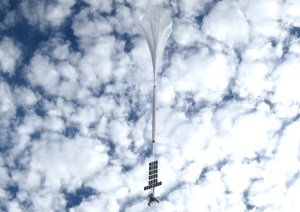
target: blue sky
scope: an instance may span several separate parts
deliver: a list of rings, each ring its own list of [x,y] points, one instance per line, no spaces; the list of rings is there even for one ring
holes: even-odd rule
[[[1,0],[0,8],[0,211],[9,211],[202,211],[298,211],[300,207],[298,199],[300,186],[300,142],[299,137],[300,71],[300,3],[295,0],[266,0],[258,1],[236,0],[212,1],[208,0],[174,1],[121,1],[73,0],[39,1],[29,0],[17,1]],[[142,189],[148,184],[148,166],[151,141],[152,64],[147,44],[139,30],[138,19],[151,6],[160,6],[170,13],[173,23],[173,31],[167,43],[157,78],[157,142],[156,151],[159,162],[159,180],[164,183],[156,189],[160,204],[147,205],[147,193]]]

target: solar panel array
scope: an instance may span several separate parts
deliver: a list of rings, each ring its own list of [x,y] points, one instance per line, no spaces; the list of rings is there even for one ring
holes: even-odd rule
[[[158,161],[154,161],[149,163],[149,179],[148,186],[146,186],[145,185],[144,190],[146,190],[162,185],[162,184],[161,180],[159,183],[157,180],[158,176],[157,172],[158,174]]]

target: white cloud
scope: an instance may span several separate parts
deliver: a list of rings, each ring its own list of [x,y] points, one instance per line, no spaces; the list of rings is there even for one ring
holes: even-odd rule
[[[133,0],[128,0],[127,2],[135,9],[139,10],[140,11],[144,11],[148,8],[152,6],[163,5],[168,5],[169,3],[169,2],[165,0],[163,1],[159,0],[147,1],[139,1],[137,2]]]
[[[75,0],[59,0],[54,3],[50,3],[47,1],[41,1],[37,2],[29,0],[21,2],[20,7],[21,11],[24,16],[32,26],[38,26],[43,32],[49,25],[52,27],[57,27],[61,25],[64,21],[71,13],[71,9],[74,4],[75,4]]]
[[[22,208],[21,208],[19,203],[16,201],[12,201],[8,203],[8,209],[9,211],[22,212]]]
[[[120,207],[116,199],[114,198],[110,198],[107,196],[100,196],[98,197],[92,198],[87,201],[86,201],[81,204],[75,209],[69,211],[74,212],[76,211],[81,212],[95,212],[99,210],[100,207],[102,209],[100,210],[112,211],[116,211],[120,210]]]
[[[31,199],[33,203],[28,209],[28,210],[39,211],[47,211],[52,212],[57,211],[61,211],[65,210],[65,200],[62,194],[60,193],[56,193],[56,195],[53,195],[53,191],[48,189],[44,189],[37,192],[32,192],[34,193],[29,194],[29,198]]]
[[[277,60],[281,60],[282,55],[283,57],[284,50],[283,52],[284,38],[285,40],[287,35],[286,35],[285,31],[281,34],[283,34],[283,38],[278,39],[278,45],[274,47],[272,45],[270,41],[264,38],[259,36],[254,39],[249,43],[247,47],[242,53],[243,60],[256,62],[255,61],[269,62],[273,65],[276,65]]]
[[[107,39],[104,38],[102,42],[97,45],[96,45],[89,50],[86,55],[85,54],[80,62],[79,67],[81,71],[81,76],[80,78],[82,82],[85,86],[90,87],[95,87],[101,83],[108,83],[112,76],[113,66],[112,60],[110,59],[113,53],[114,39],[107,37]],[[98,59],[101,58],[101,60]]]
[[[16,109],[11,90],[9,86],[6,82],[0,81],[0,117],[1,115],[0,124],[0,143],[1,147],[2,145],[4,146],[9,143],[9,137],[10,131],[9,127],[11,122],[15,115]]]
[[[204,210],[208,210],[207,203],[203,197],[203,189],[201,186],[197,185],[184,185],[180,190],[176,190],[169,195],[168,202],[172,204],[168,205],[164,202],[162,202],[163,206],[165,206],[165,209],[183,211],[191,211]],[[188,196],[191,198],[186,198]],[[159,204],[159,209],[161,209]],[[211,208],[214,209],[214,207]]]
[[[8,84],[2,81],[0,81],[0,87],[1,85],[0,93],[1,99],[0,110],[1,114],[12,113],[15,109],[15,107],[11,92],[11,90]]]
[[[73,64],[75,59],[79,57],[75,54],[70,53],[65,49],[69,48],[65,45],[60,47],[55,48],[51,55],[45,55],[38,52],[32,57],[29,65],[27,68],[27,77],[31,83],[34,87],[39,86],[45,90],[49,94],[55,95],[62,96],[68,99],[73,98],[77,91],[79,87],[78,80],[79,75]],[[52,59],[59,59],[60,61],[55,63]],[[65,59],[68,58],[68,60]]]
[[[239,8],[237,4],[233,1],[219,1],[215,6],[209,14],[204,18],[203,25],[203,29],[206,34],[215,38],[220,41],[225,43],[231,47],[238,46],[242,44],[246,44],[249,40],[249,25],[243,13]]]
[[[113,29],[110,22],[105,18],[99,15],[95,14],[91,17],[90,12],[91,14],[91,10],[88,8],[81,11],[80,12],[80,13],[75,16],[72,28],[74,30],[74,34],[78,37],[81,42],[86,43],[91,45],[92,44],[88,42],[95,42],[95,40],[99,39],[99,38],[109,34]]]
[[[0,202],[3,201],[8,201],[8,197],[9,198],[5,190],[4,189],[9,182],[9,176],[4,163],[2,157],[0,157]]]
[[[299,63],[298,59],[290,59],[292,60],[287,60],[280,65],[274,72],[273,76],[273,80],[275,89],[275,93],[274,100],[287,105],[300,102],[300,95],[297,91],[300,89],[299,85],[300,77],[300,71],[298,71],[300,67],[300,63]]]
[[[282,17],[284,22],[290,25],[297,26],[299,27],[300,25],[300,16],[299,12],[298,12],[300,8],[300,4],[298,1],[294,0],[288,0],[284,2],[283,7],[283,12]]]
[[[78,137],[73,140],[67,140],[58,134],[52,133],[42,137],[42,140],[32,145],[30,162],[27,171],[14,171],[14,180],[19,182],[19,188],[18,197],[19,201],[23,201],[27,200],[32,201],[31,210],[36,210],[51,211],[64,210],[66,203],[64,196],[58,191],[63,188],[70,192],[74,192],[76,188],[80,187],[89,178],[101,170],[106,166],[108,158],[106,154],[106,149],[99,141],[90,139],[83,137]]]
[[[6,37],[4,38],[3,38],[0,44],[0,65],[1,71],[6,72],[10,74],[13,74],[17,65],[19,60],[20,60],[21,54],[22,53],[19,47],[15,44],[13,40],[7,37]]]
[[[37,55],[32,58],[30,64],[28,68],[29,73],[28,76],[29,79],[33,85],[42,86],[47,92],[52,93],[56,93],[56,91],[59,81],[59,74],[55,68],[50,62],[48,57],[37,54]]]
[[[181,11],[184,18],[188,18],[192,17],[192,18],[196,16],[201,15],[205,13],[204,9],[206,4],[211,3],[209,0],[193,0],[191,1],[179,1],[179,7]]]
[[[257,98],[258,99],[262,97],[260,96],[266,96],[266,93],[272,90],[272,83],[269,79],[268,81],[268,76],[271,72],[271,67],[266,64],[263,62],[253,62],[243,61],[241,65],[240,65],[238,77],[236,82],[238,86],[236,90],[242,98],[243,97]]]
[[[279,22],[280,16],[280,9],[282,6],[279,0],[272,0],[270,1],[266,0],[258,1],[258,2],[242,0],[243,1],[238,1],[238,4],[240,8],[243,12],[245,16],[245,18],[249,21],[251,25],[251,29],[252,33],[258,33],[267,37],[276,37],[280,35],[281,31]]]
[[[177,44],[184,46],[199,45],[198,42],[205,42],[204,36],[202,32],[198,29],[197,25],[192,22],[191,23],[187,22],[188,23],[184,22],[183,23],[179,23],[174,26],[173,29],[172,36],[173,36],[175,41],[179,43]],[[184,32],[186,33],[181,33]]]
[[[31,89],[25,88],[16,88],[14,91],[14,98],[17,104],[23,106],[31,107],[32,106],[37,102],[39,98]]]
[[[89,0],[84,0],[85,2],[89,4],[92,9],[94,9],[98,10],[102,12],[110,13],[112,10],[112,2],[106,1]]]
[[[290,49],[289,50],[288,57],[291,58],[299,58],[300,54],[300,44],[299,39],[291,39]]]
[[[65,18],[71,14],[71,7],[75,4],[75,0],[59,0],[58,3],[59,4],[51,4],[47,6],[46,13],[46,20],[47,20],[54,26],[58,26],[63,22]]]
[[[194,54],[187,58],[185,58],[180,55],[176,54],[172,59],[172,67],[169,68],[170,78],[173,84],[176,91],[183,92],[191,92],[196,93],[197,99],[201,99],[203,98],[209,101],[216,101],[223,95],[224,91],[228,85],[230,79],[233,75],[234,71],[235,61],[231,58],[221,54],[210,55],[204,51],[203,53],[201,52]]]

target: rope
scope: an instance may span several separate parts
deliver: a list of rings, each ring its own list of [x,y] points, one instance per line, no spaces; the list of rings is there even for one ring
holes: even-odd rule
[[[154,81],[153,89],[153,93],[152,110],[152,152],[153,162],[155,159],[155,148],[154,150],[155,144],[155,136],[156,122],[155,109],[156,109],[155,107],[156,103],[155,99],[156,101],[156,86]],[[154,194],[154,190],[155,190],[153,186],[153,196]]]

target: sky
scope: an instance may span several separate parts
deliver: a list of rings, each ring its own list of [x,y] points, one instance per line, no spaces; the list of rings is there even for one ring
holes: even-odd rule
[[[64,211],[75,212],[112,211],[239,211],[299,211],[300,169],[300,92],[300,2],[296,0],[262,0],[258,1],[238,0],[148,0],[99,0],[1,0],[0,11],[0,211]],[[170,13],[173,23],[173,31],[167,43],[157,75],[156,154],[158,161],[158,180],[163,182],[155,191],[160,204],[147,205],[149,191],[142,189],[148,184],[148,163],[154,159],[150,157],[151,145],[152,67],[150,53],[146,42],[138,27],[138,18],[151,6],[160,6]]]

